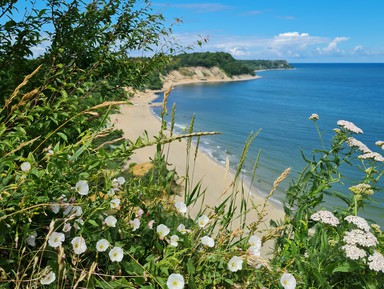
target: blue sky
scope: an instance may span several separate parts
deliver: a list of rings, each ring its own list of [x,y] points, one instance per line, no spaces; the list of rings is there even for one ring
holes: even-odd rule
[[[247,1],[243,0],[231,1],[227,0],[207,1],[180,1],[152,0],[152,6],[156,12],[162,12],[171,24],[175,18],[180,18],[183,23],[175,26],[174,31],[175,37],[185,45],[193,44],[200,37],[208,37],[209,41],[201,48],[196,47],[194,51],[223,51],[231,53],[236,59],[285,59],[292,63],[305,62],[384,62],[384,0],[259,0]]]

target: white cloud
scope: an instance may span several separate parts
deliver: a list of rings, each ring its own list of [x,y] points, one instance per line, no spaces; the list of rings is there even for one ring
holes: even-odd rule
[[[317,48],[316,51],[320,54],[343,54],[344,52],[340,49],[338,48],[338,44],[345,41],[347,41],[350,39],[347,37],[337,37],[328,43],[328,45],[324,48]]]
[[[232,8],[231,6],[214,3],[197,3],[195,4],[169,4],[169,7],[173,7],[177,8],[194,10],[196,12],[216,12],[224,10],[227,10]]]

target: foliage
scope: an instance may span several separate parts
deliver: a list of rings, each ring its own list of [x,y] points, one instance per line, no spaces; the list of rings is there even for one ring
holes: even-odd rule
[[[276,69],[291,69],[294,67],[285,60],[239,60],[239,63],[254,70]]]

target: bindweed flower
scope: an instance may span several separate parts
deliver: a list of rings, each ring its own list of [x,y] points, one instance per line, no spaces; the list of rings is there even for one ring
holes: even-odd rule
[[[292,274],[288,273],[285,273],[281,276],[280,281],[281,285],[285,288],[283,289],[292,289],[296,288],[296,280],[294,276]]]
[[[74,253],[79,255],[85,252],[87,248],[85,241],[86,240],[82,237],[75,237],[71,242],[71,243],[73,247]]]
[[[65,233],[71,232],[70,231],[72,227],[70,223],[65,223],[63,226],[62,232],[63,231]]]
[[[87,182],[83,180],[81,180],[77,182],[75,186],[75,189],[79,194],[84,196],[88,194],[89,190],[89,186]]]
[[[358,216],[350,215],[346,217],[345,216],[345,220],[349,223],[351,223],[355,225],[360,229],[365,231],[368,232],[370,231],[370,227],[367,221],[363,218]]]
[[[177,228],[177,231],[181,233],[181,234],[185,234],[190,232],[190,230],[185,228],[185,225],[184,224],[180,224]]]
[[[368,257],[368,265],[371,270],[384,273],[384,257],[380,252],[376,251],[375,250],[374,254]]]
[[[179,212],[183,214],[187,213],[187,208],[186,204],[180,201],[176,201],[175,203],[175,207],[178,211]]]
[[[358,260],[358,259],[366,257],[366,251],[354,245],[350,245],[348,244],[343,246],[340,248],[344,250],[347,257],[353,260]]]
[[[210,248],[214,247],[215,244],[214,239],[208,236],[205,236],[201,238],[201,242],[204,246],[208,247],[212,247]]]
[[[137,218],[140,219],[144,213],[145,212],[141,209],[138,209],[135,215],[136,215]]]
[[[114,216],[109,216],[105,218],[104,222],[105,222],[107,226],[111,227],[115,227],[116,226],[117,220]]]
[[[20,167],[23,172],[28,173],[31,169],[31,164],[28,162],[23,162]]]
[[[113,209],[118,209],[120,204],[121,200],[117,198],[115,198],[111,200],[110,203],[110,208]]]
[[[132,225],[133,228],[132,231],[136,231],[140,226],[140,220],[138,218],[134,218],[136,219],[130,221],[130,223],[129,221],[130,225]]]
[[[60,246],[63,244],[61,243],[65,241],[65,235],[63,233],[53,232],[48,239],[48,243],[51,247],[55,248]]]
[[[122,248],[116,246],[112,248],[109,253],[110,260],[113,262],[118,262],[122,261],[123,257],[124,257],[124,253]]]
[[[354,186],[352,186],[348,189],[356,195],[364,195],[368,196],[373,195],[374,191],[370,185],[368,184],[362,183]]]
[[[228,263],[228,269],[232,272],[236,272],[242,269],[242,265],[243,261],[240,257],[236,256],[233,256]]]
[[[116,188],[124,184],[126,180],[125,179],[124,177],[117,177],[119,178],[114,178],[112,181],[112,185],[115,189]]]
[[[363,231],[364,230],[356,229],[345,233],[343,240],[343,241],[350,245],[359,245],[365,247],[373,247],[377,245],[378,244],[378,240],[377,239],[372,233]]]
[[[166,283],[168,288],[169,289],[183,289],[185,284],[183,276],[181,274],[177,274],[173,273],[168,278]]]
[[[199,217],[198,220],[198,225],[200,228],[204,228],[209,222],[209,218],[205,215],[203,215]]]
[[[261,241],[260,237],[256,236],[257,235],[253,235],[249,237],[248,244],[253,247],[261,248]]]
[[[338,122],[337,120],[337,125],[338,125],[351,132],[357,134],[361,134],[364,132],[361,129],[356,126],[351,122],[343,120],[339,120]]]
[[[56,278],[56,276],[54,272],[52,272],[50,267],[47,267],[47,273],[43,275],[41,279],[40,278],[40,283],[43,285],[48,285],[54,282]]]
[[[254,256],[261,256],[261,247],[257,246],[250,246],[248,249],[248,254]]]
[[[149,229],[153,229],[154,220],[150,220],[148,223],[148,227]]]
[[[170,238],[170,245],[174,247],[177,247],[178,245],[179,237],[176,235],[172,235]]]
[[[50,206],[51,211],[55,214],[57,214],[60,210],[60,205],[56,203],[52,203]]]
[[[310,218],[315,221],[319,221],[325,224],[328,224],[334,227],[336,227],[339,223],[339,221],[331,212],[327,211],[320,211],[318,212],[313,214]]]
[[[108,240],[104,239],[100,239],[96,244],[96,250],[99,252],[103,252],[107,250],[109,248],[110,244]]]
[[[162,240],[169,234],[170,230],[166,225],[162,224],[161,224],[157,226],[156,230],[158,235],[161,240]]]
[[[34,232],[33,233],[29,235],[26,239],[26,242],[29,246],[34,247],[36,244],[36,240],[37,234],[38,233]]]
[[[317,121],[319,118],[318,114],[314,113],[310,115],[312,116],[309,117],[309,120]]]
[[[113,197],[115,194],[116,193],[114,189],[112,188],[108,190],[107,194],[109,197]]]

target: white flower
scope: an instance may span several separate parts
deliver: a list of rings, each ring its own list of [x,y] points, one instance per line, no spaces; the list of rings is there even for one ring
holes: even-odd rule
[[[167,280],[167,287],[170,289],[183,289],[185,284],[183,276],[180,274],[176,274],[174,273],[170,275]]]
[[[150,220],[148,223],[148,227],[149,229],[153,229],[154,220]]]
[[[83,180],[81,180],[77,182],[75,186],[75,189],[79,194],[84,196],[88,194],[89,190],[89,187],[87,182]]]
[[[360,134],[364,133],[363,132],[361,129],[356,126],[351,122],[343,120],[339,120],[338,122],[337,120],[337,125],[338,125],[349,131],[353,133]]]
[[[80,228],[80,226],[84,225],[84,220],[80,218],[76,219],[75,218],[75,222],[74,225],[73,225],[76,230],[79,230]]]
[[[138,218],[134,218],[136,219],[132,220],[129,222],[133,227],[132,231],[136,231],[140,226],[140,220]]]
[[[115,247],[112,248],[109,253],[109,256],[112,262],[118,262],[122,261],[124,254],[123,249],[115,246]]]
[[[170,238],[170,245],[174,247],[177,247],[178,245],[179,237],[176,235],[172,235]]]
[[[370,230],[370,227],[367,221],[363,218],[358,216],[351,215],[346,217],[345,216],[345,220],[349,223],[355,224],[358,228],[367,232],[371,231]]]
[[[309,117],[309,120],[317,121],[319,118],[318,114],[314,113]]]
[[[56,203],[52,203],[50,206],[51,209],[54,214],[57,214],[60,210],[60,205]]]
[[[175,207],[179,212],[183,214],[187,213],[187,208],[186,204],[180,201],[176,201],[175,203]]]
[[[253,256],[260,256],[261,254],[261,247],[257,246],[250,246],[248,249],[248,254],[252,255]]]
[[[374,160],[378,162],[384,162],[384,157],[380,154],[376,152],[369,152],[371,153],[366,153],[357,157],[360,159],[370,159]]]
[[[339,221],[331,212],[327,211],[320,211],[318,212],[313,214],[310,218],[315,221],[320,221],[325,224],[328,224],[335,227],[339,224]]]
[[[20,167],[22,171],[27,173],[28,172],[29,172],[31,168],[31,164],[28,162],[23,162]]]
[[[49,245],[54,248],[61,246],[63,241],[65,241],[65,235],[63,233],[53,232],[50,236],[48,240]]]
[[[370,269],[375,271],[384,273],[384,256],[380,253],[376,251],[375,250],[374,254],[368,257],[368,265]]]
[[[65,223],[62,230],[63,232],[68,233],[71,229],[71,224],[69,223]]]
[[[350,245],[348,244],[341,247],[345,252],[347,257],[353,260],[358,260],[358,259],[366,257],[366,253],[365,250],[361,249],[354,245]]]
[[[114,216],[109,216],[105,218],[104,222],[105,222],[107,226],[111,227],[115,227],[116,226],[117,220]]]
[[[232,272],[236,272],[242,269],[242,265],[243,261],[240,257],[236,256],[233,256],[228,263],[228,269]]]
[[[248,244],[253,247],[261,248],[261,241],[260,237],[256,236],[257,235],[253,235],[249,237]]]
[[[356,229],[346,233],[343,238],[343,241],[350,245],[359,245],[365,247],[373,247],[377,245],[378,244],[378,240],[377,239],[372,233],[363,231],[364,230]]]
[[[37,234],[38,233],[34,232],[26,238],[26,241],[29,246],[34,247],[36,244],[36,240]]]
[[[371,195],[375,192],[369,184],[362,183],[357,185],[356,185],[349,188],[349,190],[353,192],[354,194],[359,195],[359,194],[364,195],[370,196]]]
[[[180,224],[177,228],[177,231],[181,233],[182,234],[184,234],[190,232],[190,230],[185,228],[185,225],[184,224]]]
[[[119,184],[119,185],[123,185],[126,181],[124,177],[119,177],[118,176],[117,181]]]
[[[110,203],[110,208],[113,209],[118,209],[121,200],[117,198],[115,198],[111,200]]]
[[[208,236],[205,236],[201,238],[201,242],[204,246],[211,247],[211,248],[214,247],[215,244],[214,239]]]
[[[40,280],[40,283],[43,285],[48,285],[54,282],[56,278],[56,276],[54,272],[50,271],[49,272],[43,276]],[[48,269],[50,270],[50,268]]]
[[[205,215],[203,215],[199,217],[198,220],[198,225],[200,228],[204,228],[208,223],[209,222],[209,218]]]
[[[115,190],[112,188],[107,192],[108,196],[113,197],[115,194]]]
[[[281,277],[280,282],[284,289],[292,289],[296,288],[296,280],[294,276],[292,274],[288,273],[284,273]]]
[[[156,229],[157,233],[158,234],[160,239],[162,240],[169,234],[170,230],[166,225],[162,224],[161,224],[159,225],[158,225]]]
[[[109,241],[105,239],[100,239],[96,244],[96,250],[99,252],[103,252],[107,250],[110,245]]]
[[[87,248],[85,241],[86,240],[82,237],[76,237],[71,241],[72,247],[73,245],[73,249],[75,253],[76,254],[81,254],[85,252]]]
[[[358,149],[362,152],[365,153],[371,153],[372,151],[363,143],[352,137],[349,137],[346,142],[348,146],[357,148]]]
[[[141,209],[137,209],[139,210],[136,212],[136,217],[140,219],[144,213],[145,212]]]

